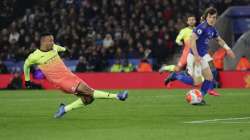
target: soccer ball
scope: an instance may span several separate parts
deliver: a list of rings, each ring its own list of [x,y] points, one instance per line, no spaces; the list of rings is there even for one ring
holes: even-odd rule
[[[199,104],[202,102],[203,98],[202,93],[197,89],[193,89],[189,91],[188,90],[188,94],[187,92],[185,99],[186,97],[186,101],[190,104],[194,105]]]

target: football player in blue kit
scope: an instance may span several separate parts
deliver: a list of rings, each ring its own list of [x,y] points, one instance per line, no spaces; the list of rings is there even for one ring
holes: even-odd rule
[[[187,67],[188,75],[182,72],[183,73],[171,73],[167,79],[165,80],[165,84],[175,80],[179,80],[187,84],[192,85],[197,85],[201,83],[201,81],[203,81],[201,87],[200,91],[201,91],[203,96],[207,95],[208,90],[213,90],[214,86],[213,75],[212,73],[209,65],[207,59],[211,58],[210,57],[208,53],[208,44],[209,40],[214,39],[218,42],[219,45],[225,49],[227,53],[231,58],[235,58],[235,55],[231,49],[219,35],[217,31],[214,27],[217,19],[217,11],[214,7],[210,7],[205,10],[203,17],[206,20],[200,24],[194,29],[190,39],[190,42],[191,48],[187,58]],[[201,80],[203,76],[204,80]],[[205,101],[202,102],[205,103]],[[217,94],[219,93],[214,93]]]

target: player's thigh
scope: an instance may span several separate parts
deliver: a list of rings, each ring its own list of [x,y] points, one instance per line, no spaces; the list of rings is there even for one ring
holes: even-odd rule
[[[213,78],[213,77],[210,66],[209,65],[207,60],[203,58],[201,60],[202,74],[205,80],[212,80]]]
[[[186,68],[188,72],[189,75],[193,76],[194,66],[194,58],[192,54],[190,52],[187,57],[187,64]]]
[[[198,85],[202,83],[204,78],[203,79],[202,73],[202,69],[201,65],[194,65],[193,74],[192,78],[193,76],[194,85]]]
[[[207,54],[202,58],[205,59],[207,61],[210,67],[210,69],[214,68],[213,58],[208,54]]]
[[[180,58],[177,65],[181,68],[183,68],[187,63],[187,58],[188,54],[185,54],[183,53]]]
[[[202,74],[205,80],[211,80],[209,81],[213,80],[213,76],[210,68],[209,66],[207,67],[202,70]]]
[[[187,59],[189,52],[189,48],[187,47],[185,47],[183,51],[181,56],[177,65],[181,68],[185,67],[187,64]]]
[[[200,77],[195,76],[195,71],[194,73],[195,69],[194,57],[190,52],[187,57],[187,64],[186,68],[188,72],[188,74],[192,77],[194,81],[194,85],[198,85],[202,82]]]

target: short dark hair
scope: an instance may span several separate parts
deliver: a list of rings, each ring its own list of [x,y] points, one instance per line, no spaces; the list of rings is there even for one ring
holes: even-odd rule
[[[217,14],[217,10],[213,7],[208,7],[210,8],[207,8],[202,16],[203,19],[206,19],[209,13],[211,15]]]
[[[193,17],[197,18],[196,17],[194,14],[189,14],[186,16],[186,20],[188,20],[188,18]]]
[[[40,34],[40,38],[47,36],[53,35],[49,32],[43,32]]]

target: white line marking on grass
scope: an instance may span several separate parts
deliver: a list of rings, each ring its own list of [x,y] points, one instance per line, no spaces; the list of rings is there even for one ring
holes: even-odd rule
[[[249,124],[250,122],[222,122],[220,123],[229,124]]]
[[[195,121],[183,122],[186,123],[197,124],[204,123],[208,123],[221,121],[225,121],[238,120],[245,120],[250,119],[250,117],[244,117],[240,118],[230,118],[218,119],[204,120]]]

